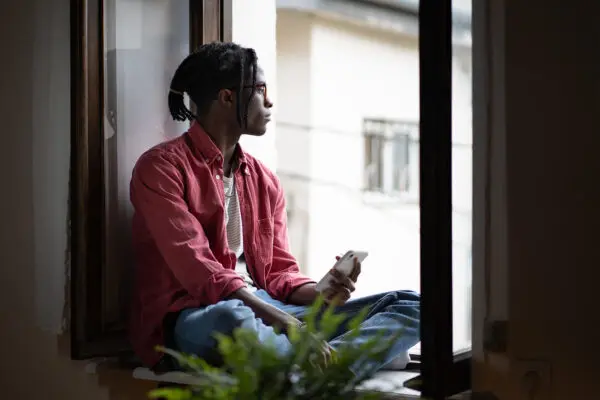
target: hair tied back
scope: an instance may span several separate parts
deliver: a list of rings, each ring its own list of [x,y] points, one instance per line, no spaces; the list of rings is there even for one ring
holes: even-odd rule
[[[193,113],[185,106],[184,92],[175,90],[170,87],[168,98],[168,106],[171,114],[174,120],[179,121],[193,120],[195,117]]]

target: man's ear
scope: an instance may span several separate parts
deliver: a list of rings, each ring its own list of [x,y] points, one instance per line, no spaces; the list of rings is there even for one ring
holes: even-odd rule
[[[234,94],[231,90],[227,89],[221,89],[218,94],[217,100],[222,106],[229,107],[233,107],[234,105]]]

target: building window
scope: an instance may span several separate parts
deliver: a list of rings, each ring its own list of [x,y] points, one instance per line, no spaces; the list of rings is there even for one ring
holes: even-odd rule
[[[365,149],[365,190],[372,192],[378,192],[393,195],[400,195],[411,192],[414,188],[411,170],[417,166],[412,147],[418,146],[416,139],[418,132],[418,124],[414,123],[381,119],[364,119],[363,124],[363,129]]]

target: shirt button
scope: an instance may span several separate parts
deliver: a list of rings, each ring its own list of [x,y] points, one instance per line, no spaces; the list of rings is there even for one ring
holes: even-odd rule
[[[218,174],[215,176],[217,180],[220,180],[221,178],[222,177]]]

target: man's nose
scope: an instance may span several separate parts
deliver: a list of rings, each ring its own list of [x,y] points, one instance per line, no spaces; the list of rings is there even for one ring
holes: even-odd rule
[[[275,105],[274,104],[269,97],[266,97],[265,100],[265,107],[270,108],[271,108]]]

